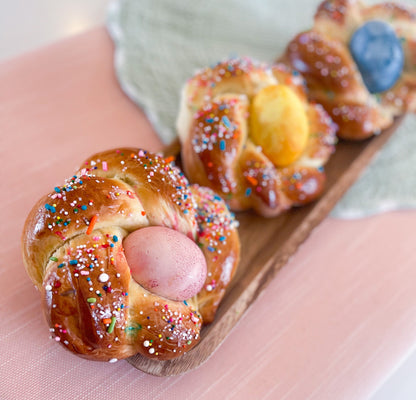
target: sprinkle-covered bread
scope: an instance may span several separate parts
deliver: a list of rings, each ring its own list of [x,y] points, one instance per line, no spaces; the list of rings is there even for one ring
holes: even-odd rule
[[[199,72],[187,81],[183,89],[180,109],[177,121],[177,128],[182,147],[182,160],[185,172],[190,181],[209,187],[224,197],[232,209],[237,211],[251,209],[264,216],[275,216],[293,206],[304,205],[316,199],[324,189],[325,177],[323,166],[334,150],[335,138],[335,126],[321,105],[308,102],[302,77],[299,73],[281,64],[270,66],[256,62],[248,58],[226,60]]]
[[[416,9],[397,3],[383,3],[372,6],[365,6],[360,0],[325,0],[319,6],[315,16],[315,23],[311,30],[298,34],[288,45],[284,54],[278,59],[299,71],[305,78],[311,98],[322,104],[339,127],[338,135],[343,138],[353,140],[362,140],[380,132],[391,125],[396,117],[408,112],[416,112]]]
[[[198,343],[202,324],[211,322],[228,285],[234,274],[239,258],[239,242],[235,220],[222,200],[208,189],[190,185],[179,169],[159,155],[132,148],[125,148],[96,154],[85,161],[74,176],[38,201],[27,218],[22,237],[23,257],[28,274],[40,291],[45,315],[50,327],[52,337],[74,353],[93,360],[115,361],[139,353],[147,357],[164,360],[174,358],[189,350]],[[144,247],[143,259],[133,258],[135,246]],[[135,239],[134,233],[145,228],[148,234]],[[178,279],[180,288],[176,287],[166,277]],[[182,293],[191,294],[187,299]],[[162,246],[167,240],[170,246]],[[184,261],[193,264],[183,266]]]

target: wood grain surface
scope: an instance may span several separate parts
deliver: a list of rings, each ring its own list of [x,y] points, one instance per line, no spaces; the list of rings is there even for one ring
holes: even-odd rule
[[[291,210],[275,218],[265,219],[250,212],[238,213],[236,216],[240,223],[239,231],[242,251],[240,264],[236,275],[229,287],[213,323],[203,328],[200,343],[188,353],[175,360],[163,361],[151,360],[139,355],[131,357],[128,361],[137,368],[152,375],[162,376],[179,375],[197,367],[209,358],[215,351],[251,305],[298,248],[307,238],[312,231],[327,215],[368,164],[376,153],[387,141],[403,120],[398,118],[392,126],[381,134],[363,142],[351,142],[341,141],[326,167],[327,183],[325,193],[317,202],[305,207]],[[178,153],[178,145],[174,143],[165,150],[166,155]]]

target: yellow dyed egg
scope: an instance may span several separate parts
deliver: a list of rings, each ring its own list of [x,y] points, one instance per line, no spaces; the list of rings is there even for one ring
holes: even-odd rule
[[[298,159],[306,147],[309,132],[307,116],[301,101],[292,89],[285,85],[279,84],[269,86],[262,89],[254,98],[251,105],[251,109],[250,126],[251,130],[250,134],[251,138],[255,144],[262,147],[263,152],[275,166],[282,167],[289,165]]]

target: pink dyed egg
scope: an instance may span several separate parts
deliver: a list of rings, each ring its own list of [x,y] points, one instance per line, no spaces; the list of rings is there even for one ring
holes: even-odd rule
[[[197,294],[201,289],[205,281],[207,273],[207,267],[205,258],[198,245],[186,236],[172,229],[157,226],[144,228],[134,231],[124,239],[123,245],[126,258],[130,268],[133,279],[152,293],[174,300],[186,300]]]

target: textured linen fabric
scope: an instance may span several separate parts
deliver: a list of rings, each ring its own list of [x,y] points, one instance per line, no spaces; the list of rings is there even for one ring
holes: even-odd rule
[[[115,66],[120,84],[129,97],[142,107],[164,143],[168,143],[175,138],[175,122],[178,109],[181,87],[195,71],[230,56],[247,56],[270,63],[282,53],[290,39],[299,32],[312,26],[314,14],[320,0],[263,0],[259,1],[245,0],[184,0],[180,1],[162,0],[121,0],[112,3],[108,15],[108,28],[115,43]],[[403,125],[362,176],[333,210],[332,216],[344,218],[357,218],[389,210],[416,207],[416,147],[416,118],[409,115]],[[406,0],[401,3],[414,4],[412,0]],[[370,0],[366,4],[374,4],[378,1]]]

